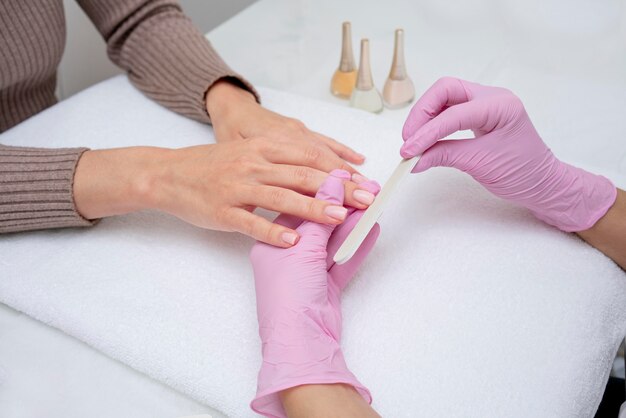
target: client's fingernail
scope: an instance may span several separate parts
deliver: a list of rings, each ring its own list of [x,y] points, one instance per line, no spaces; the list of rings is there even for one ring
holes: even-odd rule
[[[364,160],[366,159],[366,156],[357,152],[355,152],[358,158]]]
[[[291,245],[295,245],[298,239],[298,235],[295,234],[290,232],[284,232],[283,234],[282,232],[281,238],[283,241]]]
[[[369,205],[373,202],[375,197],[374,194],[364,190],[356,190],[353,192],[353,196],[355,200],[365,205]]]
[[[353,174],[352,175],[352,181],[358,184],[364,182],[368,180],[367,178],[360,174],[356,173],[355,173]]]
[[[332,206],[328,206],[324,209],[324,213],[328,216],[339,221],[343,221],[345,218],[347,214],[347,210],[345,207],[339,206],[334,206],[330,205]]]

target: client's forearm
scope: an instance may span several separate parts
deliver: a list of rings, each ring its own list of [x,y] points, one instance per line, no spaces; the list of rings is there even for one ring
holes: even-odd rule
[[[288,417],[293,418],[327,418],[331,417],[354,418],[380,417],[355,389],[351,385],[335,384],[318,384],[316,385],[306,385],[298,386],[285,390],[280,393],[281,400]]]
[[[88,219],[92,219],[128,213],[148,208],[147,196],[154,183],[152,173],[156,172],[156,168],[163,165],[164,161],[163,155],[165,150],[161,148],[151,147],[130,147],[123,148],[87,151],[83,154],[78,163],[74,177],[73,190],[75,204],[77,209],[82,216]]]
[[[591,228],[587,230],[576,233],[587,242],[602,252],[618,264],[621,268],[626,270],[626,192],[618,188],[616,201],[606,214]]]

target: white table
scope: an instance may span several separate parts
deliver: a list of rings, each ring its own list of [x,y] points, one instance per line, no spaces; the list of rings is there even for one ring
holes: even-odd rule
[[[261,0],[208,34],[216,48],[230,65],[254,83],[345,105],[345,101],[334,98],[329,91],[330,78],[339,61],[340,25],[343,20],[352,20],[355,56],[358,61],[358,41],[362,36],[370,38],[373,73],[378,88],[382,88],[391,61],[394,28],[405,28],[407,66],[419,94],[441,75],[451,75],[489,84],[506,85],[522,97],[539,131],[559,121],[541,110],[565,96],[585,104],[593,101],[594,88],[603,89],[609,85],[623,90],[626,86],[626,15],[620,1],[564,6],[565,2],[515,1],[418,2],[407,0],[390,0],[383,2],[312,0]],[[0,306],[0,416],[22,417],[41,416],[54,417],[95,416],[169,417],[207,412],[219,417],[216,412],[102,355],[78,341],[4,306]],[[626,166],[624,155],[593,154],[578,149],[592,166]],[[380,115],[398,122],[398,133],[409,109],[386,110]],[[561,85],[566,68],[569,80],[587,80],[579,91],[565,91]],[[555,142],[552,147],[559,155],[569,155],[568,147]]]

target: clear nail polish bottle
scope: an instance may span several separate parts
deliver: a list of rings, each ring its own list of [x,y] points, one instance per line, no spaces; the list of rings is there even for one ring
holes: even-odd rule
[[[356,82],[357,72],[355,64],[352,46],[351,27],[350,22],[343,22],[342,27],[342,47],[340,63],[331,80],[331,93],[336,96],[345,99],[349,99]]]
[[[398,28],[395,32],[395,42],[393,59],[389,75],[385,83],[383,91],[383,99],[386,107],[392,109],[399,108],[407,105],[413,101],[415,94],[415,89],[413,83],[407,73],[404,56],[404,31]]]
[[[374,113],[380,113],[383,109],[383,102],[380,94],[374,85],[371,70],[370,64],[369,43],[369,39],[362,39],[361,43],[360,60],[356,84],[352,92],[350,103],[351,107],[359,108]]]

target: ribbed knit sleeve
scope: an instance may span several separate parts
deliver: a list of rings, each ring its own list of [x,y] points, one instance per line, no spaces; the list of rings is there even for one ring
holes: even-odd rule
[[[77,212],[74,203],[72,190],[74,173],[79,158],[86,148],[45,149],[40,148],[10,147],[0,145],[0,233],[5,233],[50,228],[90,226],[94,222],[85,219]]]
[[[218,80],[225,78],[258,96],[251,85],[226,65],[206,39],[183,13],[175,0],[77,0],[106,40],[109,56],[115,63],[127,71],[131,81],[148,96],[174,111],[202,122],[210,122],[204,103],[206,92]],[[65,36],[65,26],[62,0],[31,2],[20,0],[0,0],[0,133],[55,103],[56,70],[62,53]],[[82,218],[75,208],[72,193],[74,173],[78,160],[86,148],[50,149],[0,146],[0,233],[62,227],[89,226],[94,222]]]
[[[202,122],[210,123],[204,101],[207,90],[219,79],[226,78],[253,93],[258,100],[258,94],[250,84],[226,65],[207,40],[184,14],[176,1],[168,0],[129,0],[114,2],[107,0],[78,0],[78,2],[99,30],[107,43],[109,56],[113,62],[128,72],[131,82],[145,94],[175,112]]]

